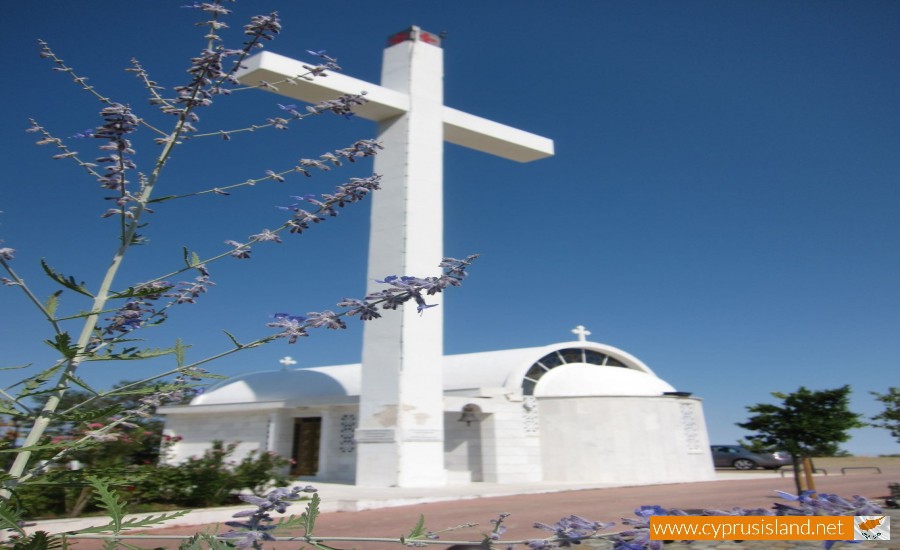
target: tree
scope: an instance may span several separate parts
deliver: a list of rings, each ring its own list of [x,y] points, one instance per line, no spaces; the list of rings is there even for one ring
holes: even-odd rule
[[[78,389],[70,389],[60,400],[58,420],[49,424],[47,434],[56,442],[80,438],[87,434],[104,427],[109,420],[120,417],[140,408],[142,399],[164,388],[164,383],[122,381],[109,390],[98,394]],[[98,468],[123,470],[132,465],[157,464],[161,450],[163,423],[162,419],[154,414],[130,415],[129,420],[103,438],[104,445],[89,447],[73,452],[67,457],[81,463],[81,467],[93,470]],[[80,413],[72,419],[63,412],[85,404]],[[189,388],[181,402],[186,402],[193,393]]]
[[[887,394],[880,394],[876,392],[869,392],[885,405],[885,410],[877,415],[871,417],[873,426],[890,430],[892,436],[900,443],[900,388],[894,387],[890,387]]]
[[[782,400],[782,405],[762,403],[746,407],[752,415],[746,422],[736,424],[741,428],[756,432],[747,438],[767,448],[777,448],[790,453],[794,463],[795,482],[800,492],[799,462],[802,458],[816,456],[832,456],[840,452],[839,443],[849,440],[848,430],[865,426],[859,415],[848,410],[850,387],[846,385],[836,389],[813,391],[801,386],[795,393],[787,394],[773,391],[772,396]]]

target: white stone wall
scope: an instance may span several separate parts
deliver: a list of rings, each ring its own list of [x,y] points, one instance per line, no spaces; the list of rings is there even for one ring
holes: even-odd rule
[[[707,433],[700,399],[666,397],[589,397],[539,398],[544,481],[573,481],[647,484],[712,480],[714,475]]]
[[[219,440],[227,444],[235,442],[239,443],[230,460],[240,461],[247,456],[250,451],[255,450],[265,452],[268,448],[269,412],[259,412],[221,413],[214,415],[189,414],[181,415],[170,415],[166,417],[165,434],[171,436],[180,436],[184,439],[176,443],[164,461],[170,464],[178,464],[193,456],[199,457],[212,446],[212,441]]]
[[[480,423],[482,446],[482,477],[484,482],[507,483],[517,483],[536,482],[542,480],[542,461],[540,433],[533,430],[526,430],[526,422],[530,412],[523,401],[512,401],[504,403],[494,403],[492,414],[486,414]]]
[[[267,445],[268,449],[285,458],[290,458],[292,451],[293,425],[293,419],[289,410],[282,409],[269,412],[269,437]],[[287,474],[291,466],[285,466],[283,473]]]
[[[444,413],[444,450],[444,465],[451,481],[458,480],[483,481],[481,431],[480,422],[474,422],[470,425],[459,421],[460,412]],[[482,414],[478,416],[486,416]]]
[[[315,477],[321,481],[353,483],[355,476],[357,455],[354,434],[358,420],[358,408],[354,406],[328,408],[322,415],[322,437],[320,449],[319,474]]]

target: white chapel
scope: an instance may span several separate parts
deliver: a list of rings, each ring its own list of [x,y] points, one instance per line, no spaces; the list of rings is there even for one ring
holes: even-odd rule
[[[169,435],[181,437],[168,459],[174,464],[208,449],[214,441],[239,442],[238,454],[268,450],[294,459],[293,474],[314,480],[353,483],[363,486],[429,487],[452,483],[601,482],[632,484],[712,480],[713,472],[701,401],[670,386],[638,359],[617,347],[587,341],[588,331],[578,326],[575,340],[538,347],[447,356],[443,352],[443,317],[439,307],[420,317],[414,307],[402,307],[364,325],[361,364],[248,373],[220,383],[185,406],[161,408]],[[238,79],[245,84],[290,82],[266,90],[310,103],[365,91],[368,102],[355,111],[359,117],[374,121],[384,150],[375,157],[373,172],[382,175],[382,189],[373,195],[366,292],[380,291],[377,280],[389,275],[433,276],[439,274],[443,251],[443,145],[445,141],[518,162],[532,162],[554,155],[552,140],[448,107],[443,98],[443,50],[439,36],[414,26],[387,39],[380,85],[339,74],[308,80],[301,77],[312,65],[267,51],[246,60]]]
[[[546,346],[446,356],[440,368],[443,374],[443,461],[448,483],[493,482],[497,483],[566,482],[645,484],[700,481],[714,478],[701,400],[672,387],[636,357],[612,346],[579,339]],[[239,441],[238,457],[252,450],[271,451],[294,460],[291,473],[314,481],[355,483],[358,457],[355,434],[358,427],[361,364],[251,372],[217,384],[185,406],[164,408],[167,434],[182,436],[168,459],[175,464],[210,447],[213,440]],[[385,438],[395,420],[384,410]]]

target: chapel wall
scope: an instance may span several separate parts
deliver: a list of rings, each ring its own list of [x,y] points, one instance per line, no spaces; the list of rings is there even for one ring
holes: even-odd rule
[[[471,481],[483,481],[482,454],[482,447],[480,422],[474,422],[469,425],[459,420],[460,412],[449,413],[445,412],[444,417],[444,466],[451,474],[450,479],[459,479],[459,476],[452,475],[452,473],[461,473],[465,479]]]
[[[357,454],[357,446],[354,436],[358,421],[358,408],[354,406],[330,407],[322,412],[322,433],[320,451],[319,472],[316,478],[324,481],[344,482],[353,483],[355,479]]]
[[[246,457],[253,449],[264,453],[267,449],[268,427],[268,414],[264,412],[219,413],[212,415],[191,414],[175,415],[170,414],[166,417],[164,434],[170,437],[182,439],[174,443],[163,462],[170,464],[179,464],[191,457],[199,457],[212,447],[214,441],[219,440],[226,444],[237,443],[236,449],[229,460],[239,461]]]
[[[697,398],[608,396],[604,397],[560,397],[539,399],[544,480],[566,482],[597,482],[646,484],[700,481],[714,479],[714,473],[701,401]]]
[[[479,424],[481,433],[483,481],[498,483],[525,483],[542,481],[541,437],[539,432],[530,428],[528,420],[531,411],[523,401],[510,401],[505,403],[495,402],[492,406],[493,412],[486,415]]]

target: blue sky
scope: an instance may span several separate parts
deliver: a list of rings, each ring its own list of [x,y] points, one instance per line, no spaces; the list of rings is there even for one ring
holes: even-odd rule
[[[746,434],[733,425],[746,419],[745,406],[771,399],[768,392],[853,386],[852,409],[870,416],[880,409],[868,393],[900,385],[899,216],[900,147],[900,3],[875,1],[635,2],[419,2],[395,0],[322,4],[262,0],[235,4],[230,38],[252,14],[279,10],[285,32],[266,49],[302,59],[309,48],[337,56],[346,74],[377,83],[385,37],[412,24],[448,35],[445,45],[445,100],[449,106],[552,138],[558,154],[550,159],[522,165],[449,145],[445,155],[446,254],[483,254],[465,285],[445,297],[446,352],[459,353],[548,344],[571,339],[570,328],[583,323],[598,341],[632,352],[678,389],[702,395],[712,441],[729,444]],[[39,258],[95,288],[115,246],[114,222],[98,218],[108,206],[98,185],[69,162],[49,160],[52,150],[35,146],[26,129],[30,115],[61,138],[97,125],[99,104],[36,56],[40,37],[99,90],[161,123],[166,119],[150,110],[137,79],[121,70],[136,56],[157,81],[168,86],[184,83],[187,59],[203,45],[196,11],[179,8],[185,0],[63,3],[37,0],[5,6],[9,24],[1,40],[6,56],[2,161],[7,174],[0,187],[0,239],[18,251],[14,266],[44,297],[56,289],[40,275]],[[217,286],[196,305],[182,307],[165,326],[144,332],[149,345],[167,346],[179,335],[192,345],[188,358],[197,359],[226,347],[223,328],[246,340],[267,334],[268,315],[281,311],[300,313],[331,308],[339,298],[364,294],[368,205],[355,205],[301,237],[256,249],[253,260],[210,266]],[[180,266],[182,245],[207,255],[224,250],[222,243],[280,225],[290,195],[329,191],[347,177],[367,175],[368,164],[309,179],[262,185],[224,197],[207,197],[160,205],[145,232],[152,246],[135,249],[121,280],[135,283]],[[283,132],[263,131],[226,141],[193,141],[175,156],[162,183],[162,194],[228,185],[374,135],[373,123],[317,116]],[[212,370],[227,375],[273,368],[288,353],[305,366],[359,361],[361,328],[354,322],[346,332],[320,332],[292,347],[281,343],[221,361]],[[12,287],[0,292],[0,366],[51,362],[47,329]],[[203,131],[241,127],[278,114],[278,96],[252,91],[221,100],[200,121]],[[83,376],[100,387],[147,374],[166,363],[92,365]],[[899,452],[887,430],[859,429],[845,448],[858,454]],[[138,165],[145,169],[156,156],[147,134],[136,140]],[[63,311],[88,307],[73,295],[63,296]],[[91,141],[71,141],[72,147],[93,158]]]

